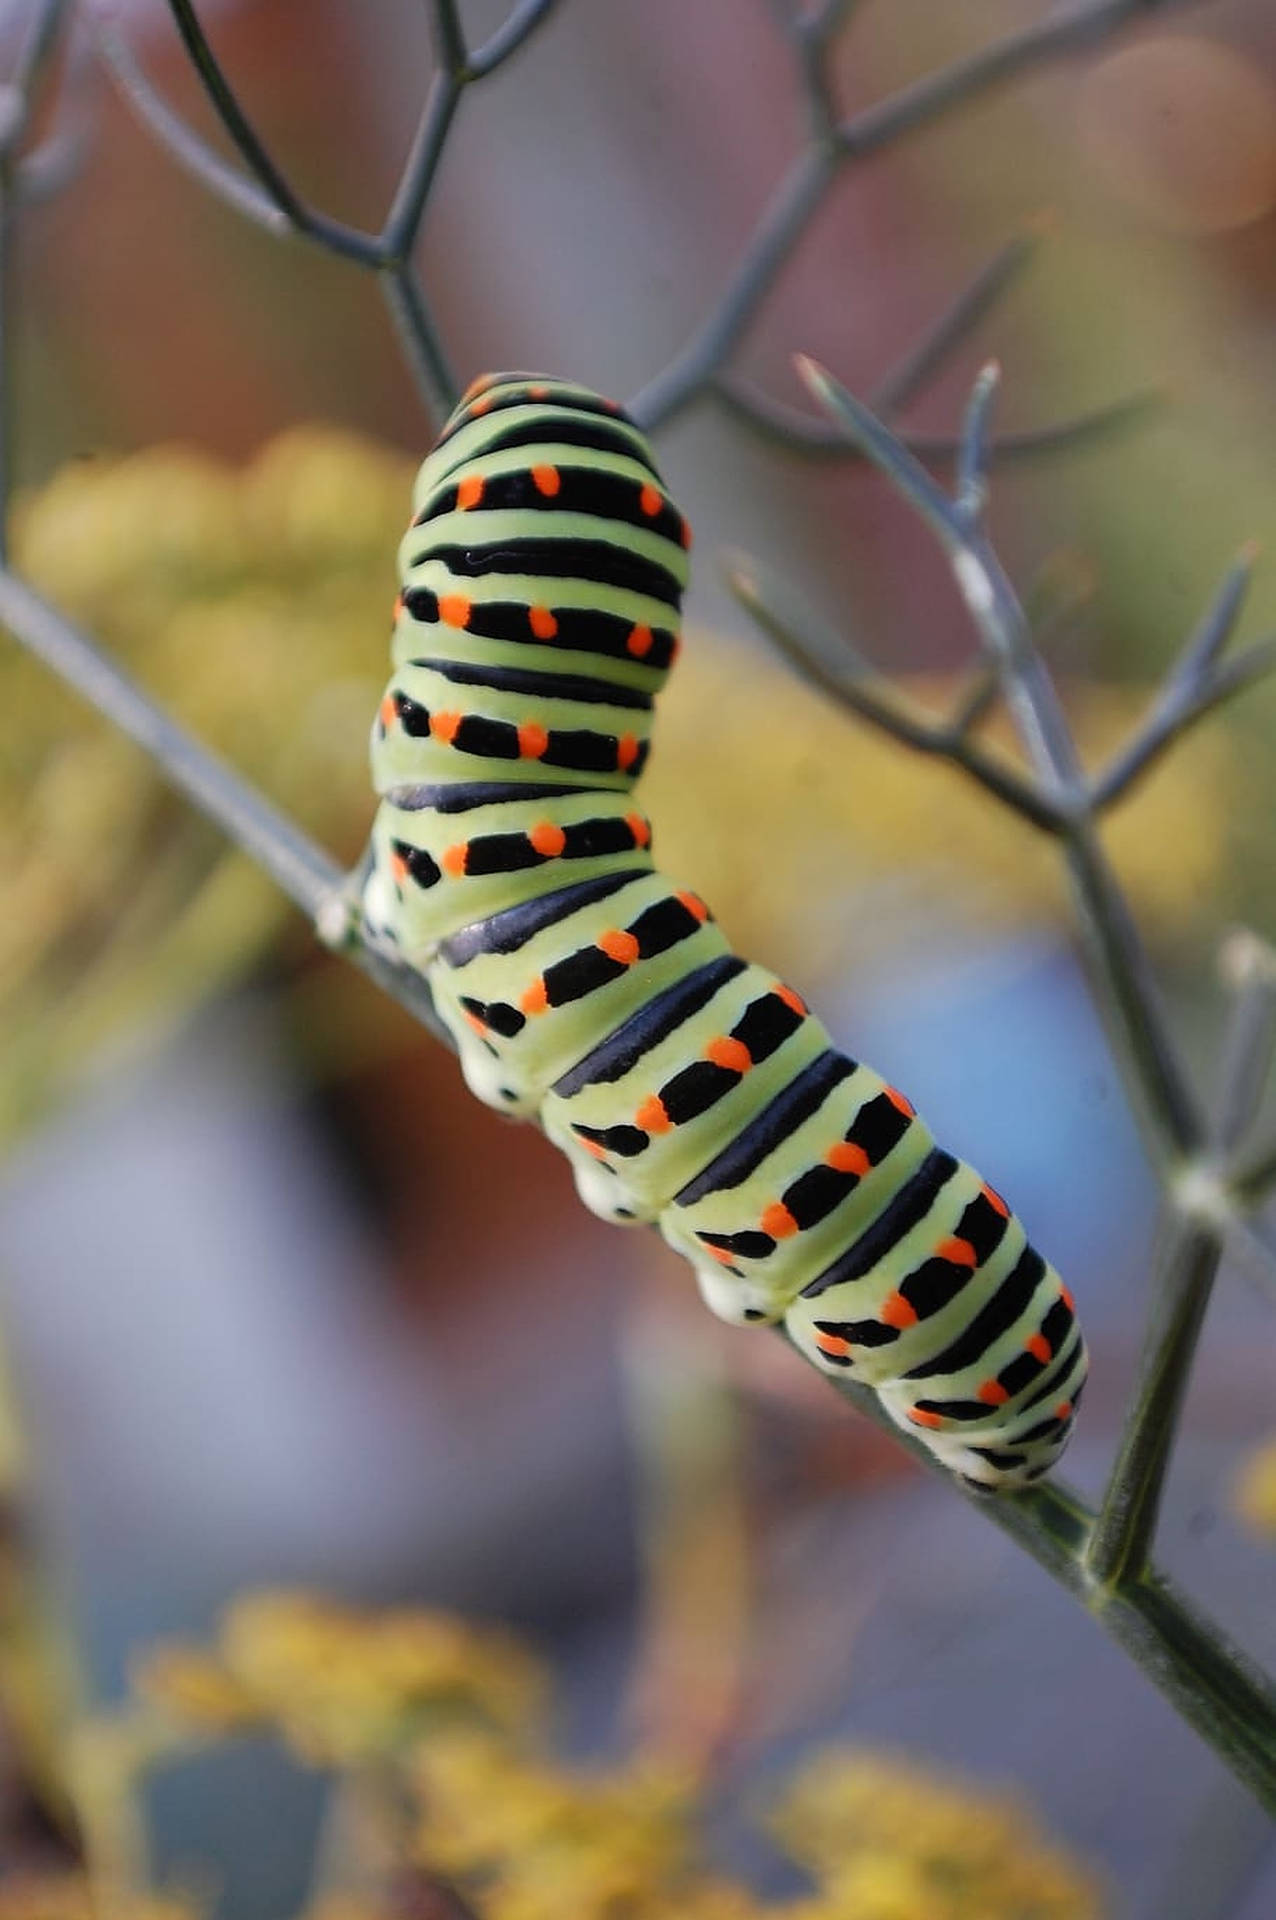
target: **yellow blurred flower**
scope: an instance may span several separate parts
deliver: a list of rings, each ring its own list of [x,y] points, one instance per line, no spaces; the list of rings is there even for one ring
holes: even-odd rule
[[[581,1920],[613,1911],[640,1911],[636,1903],[686,1870],[696,1799],[693,1781],[682,1769],[644,1761],[610,1773],[572,1773],[541,1760],[525,1760],[490,1740],[460,1738],[423,1742],[418,1750],[415,1775],[422,1811],[418,1848],[423,1862],[449,1876],[484,1888],[484,1920],[546,1920],[569,1913]]]
[[[85,1875],[61,1874],[18,1874],[0,1879],[0,1920],[104,1920],[104,1912],[109,1912],[112,1920],[197,1920],[202,1909],[175,1896],[146,1893],[115,1902],[105,1909]]]
[[[803,1920],[1099,1920],[1104,1908],[1094,1882],[1071,1856],[1050,1845],[1022,1804],[869,1751],[834,1749],[812,1755],[786,1789],[769,1824],[785,1850],[811,1879],[809,1894],[775,1902],[705,1868],[703,1772],[650,1751],[607,1767],[565,1766],[543,1748],[546,1673],[515,1639],[499,1631],[418,1609],[357,1610],[308,1593],[266,1592],[243,1597],[229,1609],[213,1649],[160,1646],[134,1673],[143,1713],[102,1724],[81,1754],[80,1783],[94,1788],[89,1803],[110,1810],[113,1783],[133,1783],[172,1746],[153,1710],[195,1734],[218,1739],[253,1723],[274,1726],[304,1761],[344,1771],[377,1840],[373,1866],[328,1889],[305,1920],[374,1920],[399,1910],[409,1887],[447,1916],[471,1912],[481,1920]],[[80,1920],[79,1911],[58,1912],[48,1920]]]
[[[507,1737],[520,1736],[543,1712],[547,1683],[541,1666],[520,1643],[497,1628],[473,1626],[449,1615],[411,1609],[362,1612],[307,1593],[267,1592],[238,1599],[225,1615],[215,1652],[161,1645],[139,1664],[136,1683],[142,1696],[197,1732],[216,1735],[254,1722],[272,1724],[305,1762],[321,1766],[351,1766],[369,1757],[390,1757],[421,1731],[461,1722],[497,1728]]]
[[[1016,1800],[959,1787],[913,1764],[871,1754],[833,1749],[811,1756],[787,1791],[769,1823],[786,1850],[825,1886],[833,1911],[864,1920],[1097,1920],[1103,1909],[1096,1883],[1075,1862],[1044,1839],[1027,1809]]]
[[[384,679],[395,551],[406,515],[412,467],[402,456],[336,430],[310,427],[279,437],[242,471],[183,449],[161,448],[129,458],[74,463],[24,502],[15,519],[16,565],[63,611],[82,624],[199,737],[235,763],[319,838],[353,859],[373,812],[365,759],[369,717]],[[242,973],[288,922],[289,908],[274,890],[225,876],[244,871],[218,834],[172,795],[143,755],[13,644],[0,646],[0,1011],[18,1042],[0,1067],[0,1137],[22,1125],[76,1078],[106,1039],[140,1022],[172,1019]]]
[[[1011,1800],[953,1786],[920,1769],[869,1754],[833,1752],[814,1758],[789,1790],[772,1824],[786,1850],[811,1873],[818,1891],[795,1902],[761,1903],[748,1890],[697,1871],[698,1800],[691,1779],[647,1761],[601,1774],[574,1772],[511,1756],[490,1740],[425,1741],[419,1750],[417,1782],[422,1811],[420,1859],[476,1895],[484,1920],[549,1920],[569,1912],[578,1920],[750,1920],[765,1913],[775,1920],[1099,1920],[1103,1907],[1095,1885],[1078,1864],[1043,1840],[1025,1809]]]
[[[1273,1436],[1252,1452],[1242,1463],[1233,1481],[1231,1499],[1235,1514],[1249,1530],[1266,1540],[1276,1541],[1276,1436]]]
[[[157,1707],[180,1727],[211,1736],[229,1735],[261,1723],[266,1716],[252,1692],[243,1687],[216,1657],[199,1648],[171,1641],[151,1648],[133,1662],[131,1676],[134,1693],[142,1701]]]

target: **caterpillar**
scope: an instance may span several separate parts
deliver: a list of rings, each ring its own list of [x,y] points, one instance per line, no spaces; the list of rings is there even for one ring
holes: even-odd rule
[[[675,659],[690,537],[643,436],[617,405],[575,383],[511,372],[474,381],[448,420],[415,481],[394,618],[393,673],[374,722],[370,757],[378,804],[361,907],[366,935],[423,974],[475,1095],[505,1112],[536,1119],[570,1161],[582,1201],[609,1221],[653,1223],[691,1263],[708,1306],[731,1323],[780,1323],[817,1368],[869,1385],[892,1419],[970,1484],[1013,1489],[1046,1473],[1068,1440],[1086,1374],[1086,1352],[1071,1296],[994,1188],[937,1143],[904,1095],[839,1051],[795,990],[735,953],[701,898],[660,874],[632,790],[647,757],[653,700]]]

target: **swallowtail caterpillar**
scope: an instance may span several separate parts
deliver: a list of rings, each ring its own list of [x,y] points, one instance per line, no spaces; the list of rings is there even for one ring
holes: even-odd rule
[[[904,1095],[840,1052],[793,988],[736,955],[700,897],[660,874],[632,792],[647,755],[653,701],[675,658],[690,536],[641,434],[616,405],[575,384],[513,372],[474,382],[417,474],[395,615],[392,675],[373,728],[372,770],[380,800],[362,906],[368,935],[424,974],[475,1095],[503,1111],[535,1119],[569,1158],[583,1202],[609,1221],[650,1222],[692,1263],[708,1306],[731,1322],[781,1323],[815,1367],[868,1384],[892,1418],[966,1481],[1012,1489],[1045,1474],[1066,1444],[1086,1375],[1086,1352],[1069,1293],[996,1191],[935,1141]]]

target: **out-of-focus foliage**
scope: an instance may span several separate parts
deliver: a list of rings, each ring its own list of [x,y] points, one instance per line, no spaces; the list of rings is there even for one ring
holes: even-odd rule
[[[410,1609],[364,1614],[309,1594],[281,1592],[247,1596],[228,1610],[214,1652],[175,1644],[158,1647],[137,1669],[139,1695],[171,1713],[176,1722],[216,1735],[264,1725],[274,1726],[298,1758],[311,1765],[338,1768],[399,1750],[407,1742],[457,1719],[498,1729],[509,1739],[521,1734],[540,1719],[547,1691],[544,1671],[521,1645],[495,1628],[480,1629],[445,1615]]]
[[[689,1888],[696,1795],[693,1778],[677,1769],[644,1759],[607,1773],[583,1774],[562,1769],[543,1758],[529,1762],[488,1742],[470,1739],[422,1745],[416,1772],[422,1816],[416,1842],[421,1858],[462,1884],[487,1888],[491,1920],[534,1920],[557,1913],[646,1912],[642,1904],[660,1888]]]
[[[410,1886],[414,1913],[480,1920],[877,1920],[1099,1920],[1105,1908],[1091,1875],[1042,1837],[1025,1807],[870,1751],[834,1749],[811,1756],[781,1795],[770,1823],[783,1848],[811,1879],[810,1893],[771,1902],[706,1865],[707,1779],[696,1770],[647,1751],[606,1769],[563,1766],[543,1741],[544,1671],[534,1657],[504,1633],[418,1610],[356,1611],[304,1593],[267,1593],[244,1598],[229,1610],[213,1647],[156,1647],[138,1669],[135,1703],[112,1720],[84,1729],[98,1757],[95,1770],[79,1772],[99,1804],[83,1808],[85,1833],[116,1863],[108,1816],[168,1754],[250,1730],[274,1730],[301,1762],[335,1775],[334,1809],[354,1792],[361,1815],[344,1847],[325,1846],[333,1874],[318,1890],[306,1920],[370,1920],[399,1911]],[[14,1882],[0,1896],[0,1920],[86,1920],[100,1894],[91,1845],[86,1875]],[[133,1920],[180,1920],[190,1908],[116,1880],[110,1886],[109,1910]]]
[[[80,1874],[38,1875],[21,1874],[7,1879],[0,1887],[0,1920],[102,1920],[103,1910],[89,1881]],[[200,1909],[174,1896],[146,1895],[128,1900],[127,1907],[114,1909],[122,1920],[190,1920]]]
[[[150,689],[316,832],[353,857],[370,814],[363,741],[383,671],[394,556],[412,469],[401,457],[330,429],[287,433],[242,472],[178,449],[72,466],[21,507],[15,530],[15,557],[33,582],[100,633]],[[5,648],[0,672],[0,1005],[11,1044],[0,1081],[0,1136],[43,1108],[102,1042],[129,1027],[182,1013],[252,964],[287,921],[287,907],[270,883],[165,789],[142,753],[53,685],[17,648]]]
[[[122,657],[150,691],[325,842],[353,860],[371,818],[365,739],[385,673],[396,548],[405,524],[412,466],[397,452],[318,426],[280,436],[242,471],[176,448],[70,466],[21,507],[14,534],[19,569]],[[840,716],[756,650],[695,632],[661,705],[652,775],[643,787],[667,865],[709,896],[735,941],[815,987],[926,928],[1053,921],[1062,907],[1048,852],[950,770],[923,763]],[[0,1015],[13,1040],[0,1067],[0,1138],[44,1109],[109,1039],[184,1013],[258,961],[287,924],[289,911],[269,882],[166,791],[140,752],[54,685],[17,647],[0,655]],[[1114,846],[1135,900],[1153,927],[1179,934],[1218,879],[1241,777],[1219,726],[1193,739],[1113,823]],[[1082,737],[1106,745],[1133,715],[1137,699],[1076,689]]]
[[[485,1920],[545,1920],[569,1912],[589,1919],[622,1913],[652,1920],[666,1916],[769,1913],[795,1920],[1074,1920],[1101,1914],[1097,1888],[1069,1857],[1047,1845],[1022,1805],[951,1785],[928,1772],[870,1752],[832,1749],[816,1753],[788,1789],[770,1823],[789,1855],[808,1871],[819,1892],[810,1898],[755,1907],[746,1892],[696,1871],[698,1796],[693,1781],[643,1761],[610,1774],[589,1776],[512,1759],[487,1743],[472,1741],[424,1746],[420,1762],[425,1815],[420,1834],[421,1857],[462,1885],[486,1888]]]
[[[1096,1890],[1079,1876],[1075,1861],[1045,1841],[1029,1811],[1013,1798],[977,1793],[902,1761],[850,1752],[825,1752],[808,1761],[786,1792],[770,1823],[788,1853],[829,1887],[834,1911],[864,1915],[866,1920],[900,1920],[915,1914],[931,1920],[1069,1920],[1075,1915],[1100,1912]]]

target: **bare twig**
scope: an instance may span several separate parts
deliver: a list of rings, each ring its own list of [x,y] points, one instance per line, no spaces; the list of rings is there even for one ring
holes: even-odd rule
[[[425,207],[463,89],[463,83],[450,71],[439,71],[431,84],[414,142],[380,236],[381,249],[387,261],[406,261],[410,256],[418,234]]]
[[[653,430],[684,409],[720,371],[754,318],[761,301],[842,167],[851,159],[862,160],[1023,71],[1071,53],[1152,12],[1167,11],[1181,0],[1085,0],[915,83],[834,127],[822,130],[818,118],[811,143],[772,194],[740,264],[712,312],[681,354],[630,401],[630,411],[643,428]]]
[[[838,142],[843,154],[862,156],[891,144],[970,101],[1037,67],[1079,51],[1144,18],[1171,11],[1184,0],[1081,0],[1080,4],[1050,9],[1044,20],[1020,30],[908,86],[848,119],[839,129]]]
[[[57,53],[59,39],[70,12],[71,0],[37,0],[8,84],[8,112],[4,132],[5,146],[12,150],[24,138],[43,83]]]
[[[1037,774],[1037,790],[1062,816],[1061,840],[1099,980],[1107,987],[1121,1043],[1166,1168],[1168,1209],[1165,1257],[1142,1348],[1139,1379],[1086,1559],[1096,1585],[1118,1586],[1140,1578],[1151,1545],[1181,1406],[1233,1202],[1218,1180],[1211,1158],[1209,1130],[1171,1035],[1133,915],[1102,850],[1094,813],[1065,716],[1013,589],[977,522],[953,502],[872,414],[812,362],[800,362],[806,381],[931,528],[945,552],[989,658],[998,667],[1003,693]],[[971,412],[982,417],[978,397]]]
[[[960,740],[974,730],[985,716],[996,704],[1000,695],[1000,683],[995,667],[990,663],[982,663],[971,673],[966,688],[959,696],[949,720],[949,728],[955,739]]]
[[[178,163],[212,193],[275,237],[286,237],[294,231],[290,216],[269,195],[215,153],[156,92],[136,61],[128,41],[106,17],[94,13],[93,22],[98,51],[127,103]]]
[[[227,765],[168,718],[123,671],[113,665],[89,639],[9,571],[0,571],[0,621],[32,652],[140,746],[164,774],[208,818],[257,861],[312,921],[317,918],[342,880],[339,870],[287,818],[251,789]]]
[[[1217,1224],[1199,1224],[1188,1218],[1170,1218],[1165,1248],[1157,1265],[1157,1286],[1133,1397],[1127,1408],[1117,1455],[1087,1552],[1087,1568],[1095,1583],[1109,1588],[1139,1580],[1145,1570],[1152,1545],[1182,1401],[1222,1250],[1221,1232]]]
[[[1219,1062],[1215,1136],[1221,1153],[1230,1154],[1241,1144],[1255,1121],[1276,1052],[1276,949],[1249,929],[1239,929],[1226,940],[1220,954],[1220,969],[1231,996],[1231,1008]]]
[[[1000,377],[1000,367],[991,361],[983,369],[972,388],[963,423],[956,464],[956,484],[953,507],[958,519],[974,533],[978,531],[987,500],[987,472],[989,461],[989,425]]]
[[[838,165],[836,150],[827,145],[807,148],[773,194],[744,255],[714,311],[684,352],[628,401],[627,410],[644,431],[654,431],[682,410],[701,387],[713,379],[737,344],[831,182]]]
[[[1050,801],[969,739],[972,701],[969,695],[946,724],[908,711],[884,679],[836,635],[817,624],[795,594],[776,574],[745,555],[724,556],[727,578],[732,590],[809,681],[847,708],[910,748],[949,760],[1006,805],[1046,832],[1062,832],[1063,820]],[[978,702],[982,705],[987,699],[986,683],[979,685]]]
[[[766,440],[807,457],[842,461],[864,458],[862,447],[835,424],[765,396],[736,376],[716,376],[705,391],[737,419]],[[1134,394],[1060,422],[1000,435],[988,449],[992,466],[1058,453],[1138,424],[1161,400],[1156,392]],[[954,460],[960,448],[960,436],[906,428],[898,433],[899,442],[918,457],[946,465]]]
[[[295,231],[337,253],[366,263],[375,244],[367,235],[310,207],[293,189],[264,146],[226,78],[202,28],[191,0],[168,0],[183,42],[217,115],[249,171],[273,203],[285,214]]]
[[[1014,591],[985,537],[973,532],[948,497],[900,442],[872,413],[812,361],[798,361],[811,390],[929,526],[945,552],[990,660],[997,666],[1006,703],[1039,779],[1038,792],[1066,819],[1061,839],[1098,976],[1106,987],[1122,1046],[1132,1060],[1158,1145],[1177,1156],[1191,1152],[1204,1141],[1204,1120],[1171,1034],[1141,938],[1103,850],[1088,803],[1086,785],[1066,717]]]
[[[1036,256],[1045,223],[1041,217],[1030,222],[991,258],[928,327],[922,337],[870,391],[869,406],[881,417],[888,420],[905,409],[946,365],[956,348],[970,336]]]
[[[1276,1301],[1276,1250],[1262,1229],[1237,1216],[1228,1222],[1224,1252],[1228,1258],[1234,1260],[1244,1276],[1269,1297]]]
[[[519,51],[532,34],[550,17],[558,4],[558,0],[521,0],[511,12],[503,26],[494,31],[489,40],[469,56],[467,77],[474,82],[485,78],[504,64]]]
[[[468,50],[456,0],[430,0],[430,14],[437,59],[442,70],[458,80],[464,78],[468,57]]]
[[[1218,665],[1218,656],[1233,632],[1242,607],[1256,550],[1251,546],[1244,550],[1226,577],[1209,611],[1185,648],[1146,719],[1094,783],[1094,804],[1098,810],[1113,805],[1189,726],[1276,668],[1276,637],[1257,642],[1224,666]]]
[[[417,385],[433,418],[441,422],[459,397],[460,385],[452,369],[415,270],[407,265],[389,270],[381,279],[382,291],[402,342],[406,358],[415,376]]]

